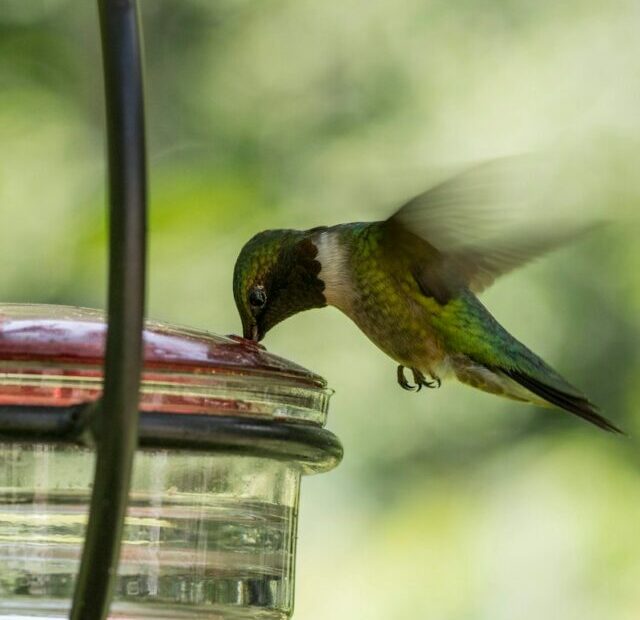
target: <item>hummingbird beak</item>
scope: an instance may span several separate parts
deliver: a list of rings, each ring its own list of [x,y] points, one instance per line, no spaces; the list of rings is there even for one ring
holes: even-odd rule
[[[259,332],[259,329],[256,323],[251,323],[243,325],[243,336],[245,339],[252,340],[258,342],[261,340],[262,336]]]

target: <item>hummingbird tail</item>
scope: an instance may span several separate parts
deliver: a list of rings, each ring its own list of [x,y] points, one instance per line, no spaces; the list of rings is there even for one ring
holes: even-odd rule
[[[500,372],[545,401],[573,414],[578,416],[604,430],[610,432],[625,434],[621,429],[617,427],[598,412],[597,408],[584,397],[578,394],[573,394],[554,387],[527,374],[514,370],[504,370]]]
[[[485,391],[509,398],[542,406],[554,406],[573,414],[608,432],[624,434],[624,432],[600,414],[597,408],[573,387],[565,381],[539,358],[534,357],[539,367],[543,368],[548,376],[547,380],[542,376],[534,377],[534,372],[480,363],[465,356],[455,357],[454,370],[457,378],[462,382]]]

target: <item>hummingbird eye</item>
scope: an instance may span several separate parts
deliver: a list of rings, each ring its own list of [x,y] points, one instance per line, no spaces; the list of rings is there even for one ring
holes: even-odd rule
[[[253,311],[254,310],[258,310],[264,307],[267,301],[267,295],[262,286],[256,286],[250,291],[249,296],[249,303]]]

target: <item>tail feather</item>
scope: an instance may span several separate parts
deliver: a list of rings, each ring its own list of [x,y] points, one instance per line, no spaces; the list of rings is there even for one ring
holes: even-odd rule
[[[503,370],[502,373],[515,381],[520,385],[546,401],[560,408],[580,417],[606,431],[623,434],[624,432],[600,414],[595,406],[584,397],[578,394],[573,394],[559,389],[516,370]]]

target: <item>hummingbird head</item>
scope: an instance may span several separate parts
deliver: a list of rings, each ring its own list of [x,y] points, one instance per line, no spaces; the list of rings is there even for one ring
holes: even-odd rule
[[[322,267],[316,258],[318,251],[309,232],[291,230],[268,230],[258,234],[248,241],[242,249],[235,264],[233,282],[234,298],[242,323],[244,338],[260,341],[269,330],[284,319],[304,310],[325,306],[324,284],[318,277]]]

